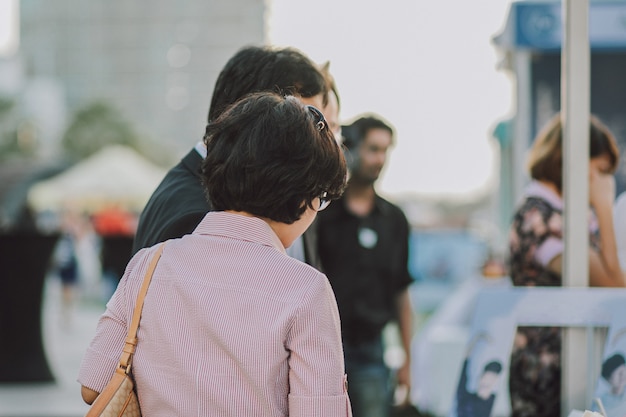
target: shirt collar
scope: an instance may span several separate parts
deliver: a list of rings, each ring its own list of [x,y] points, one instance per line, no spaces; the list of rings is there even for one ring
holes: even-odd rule
[[[197,142],[194,148],[203,159],[206,158],[207,154],[207,151],[206,146],[203,141],[198,141],[200,142]]]
[[[221,211],[208,212],[203,219],[193,232],[194,234],[218,236],[255,243],[275,248],[281,252],[286,253],[285,249],[280,240],[268,223],[259,218]]]
[[[526,197],[537,197],[547,201],[551,205],[555,208],[559,210],[563,210],[563,201],[561,197],[551,189],[540,182],[533,179],[527,187],[525,193]]]

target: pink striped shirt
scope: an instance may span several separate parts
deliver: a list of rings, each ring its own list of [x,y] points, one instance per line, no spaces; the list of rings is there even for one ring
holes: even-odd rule
[[[222,212],[210,212],[192,234],[168,242],[149,288],[138,333],[139,342],[132,366],[143,416],[351,416],[350,405],[346,390],[339,317],[334,295],[325,275],[311,267],[286,255],[281,243],[268,224],[260,219]],[[150,259],[156,247],[141,250],[134,256],[97,326],[96,334],[84,356],[78,379],[82,385],[101,392],[117,365],[137,294]]]

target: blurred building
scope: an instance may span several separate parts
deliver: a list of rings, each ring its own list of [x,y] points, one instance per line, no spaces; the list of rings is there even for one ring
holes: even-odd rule
[[[181,154],[202,137],[214,82],[220,70],[230,56],[243,45],[265,43],[267,2],[263,0],[149,0],[95,0],[85,1],[63,0],[20,0],[20,54],[27,77],[58,80],[64,90],[69,112],[100,98],[112,102],[133,122],[140,133]]]

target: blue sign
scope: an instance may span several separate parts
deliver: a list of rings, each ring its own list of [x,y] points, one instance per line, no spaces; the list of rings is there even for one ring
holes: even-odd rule
[[[513,41],[513,47],[546,50],[556,50],[561,48],[561,44],[563,28],[561,2],[532,2],[517,2],[512,4],[510,14],[505,31],[515,36],[511,37],[505,35],[502,39],[508,39]],[[589,36],[590,44],[593,49],[626,49],[626,1],[614,1],[612,2],[591,2],[589,8]]]

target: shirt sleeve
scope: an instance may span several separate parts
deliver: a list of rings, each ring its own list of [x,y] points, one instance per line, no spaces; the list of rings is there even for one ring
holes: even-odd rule
[[[130,262],[116,290],[106,306],[106,310],[100,318],[96,328],[95,336],[90,343],[84,355],[79,369],[78,382],[82,385],[101,393],[117,368],[128,329],[129,311],[134,306],[134,302],[129,304],[128,299],[130,277],[134,268],[145,257],[146,249],[142,255],[136,255]]]
[[[290,352],[289,365],[289,415],[293,417],[336,416],[351,416],[351,408],[347,393],[347,384],[345,375],[339,316],[334,294],[326,277],[321,275],[314,282],[302,301],[288,335],[286,343]]]
[[[538,246],[534,256],[537,262],[544,267],[547,267],[550,262],[557,256],[563,253],[564,248],[564,244],[562,239],[552,236],[545,240],[542,244]]]
[[[399,293],[406,289],[413,281],[413,278],[410,274],[408,269],[409,257],[409,250],[410,228],[408,221],[401,211],[399,219],[400,223],[400,232],[398,237],[398,241],[401,242],[400,255],[398,267],[398,274],[396,282],[397,284],[397,293]]]

